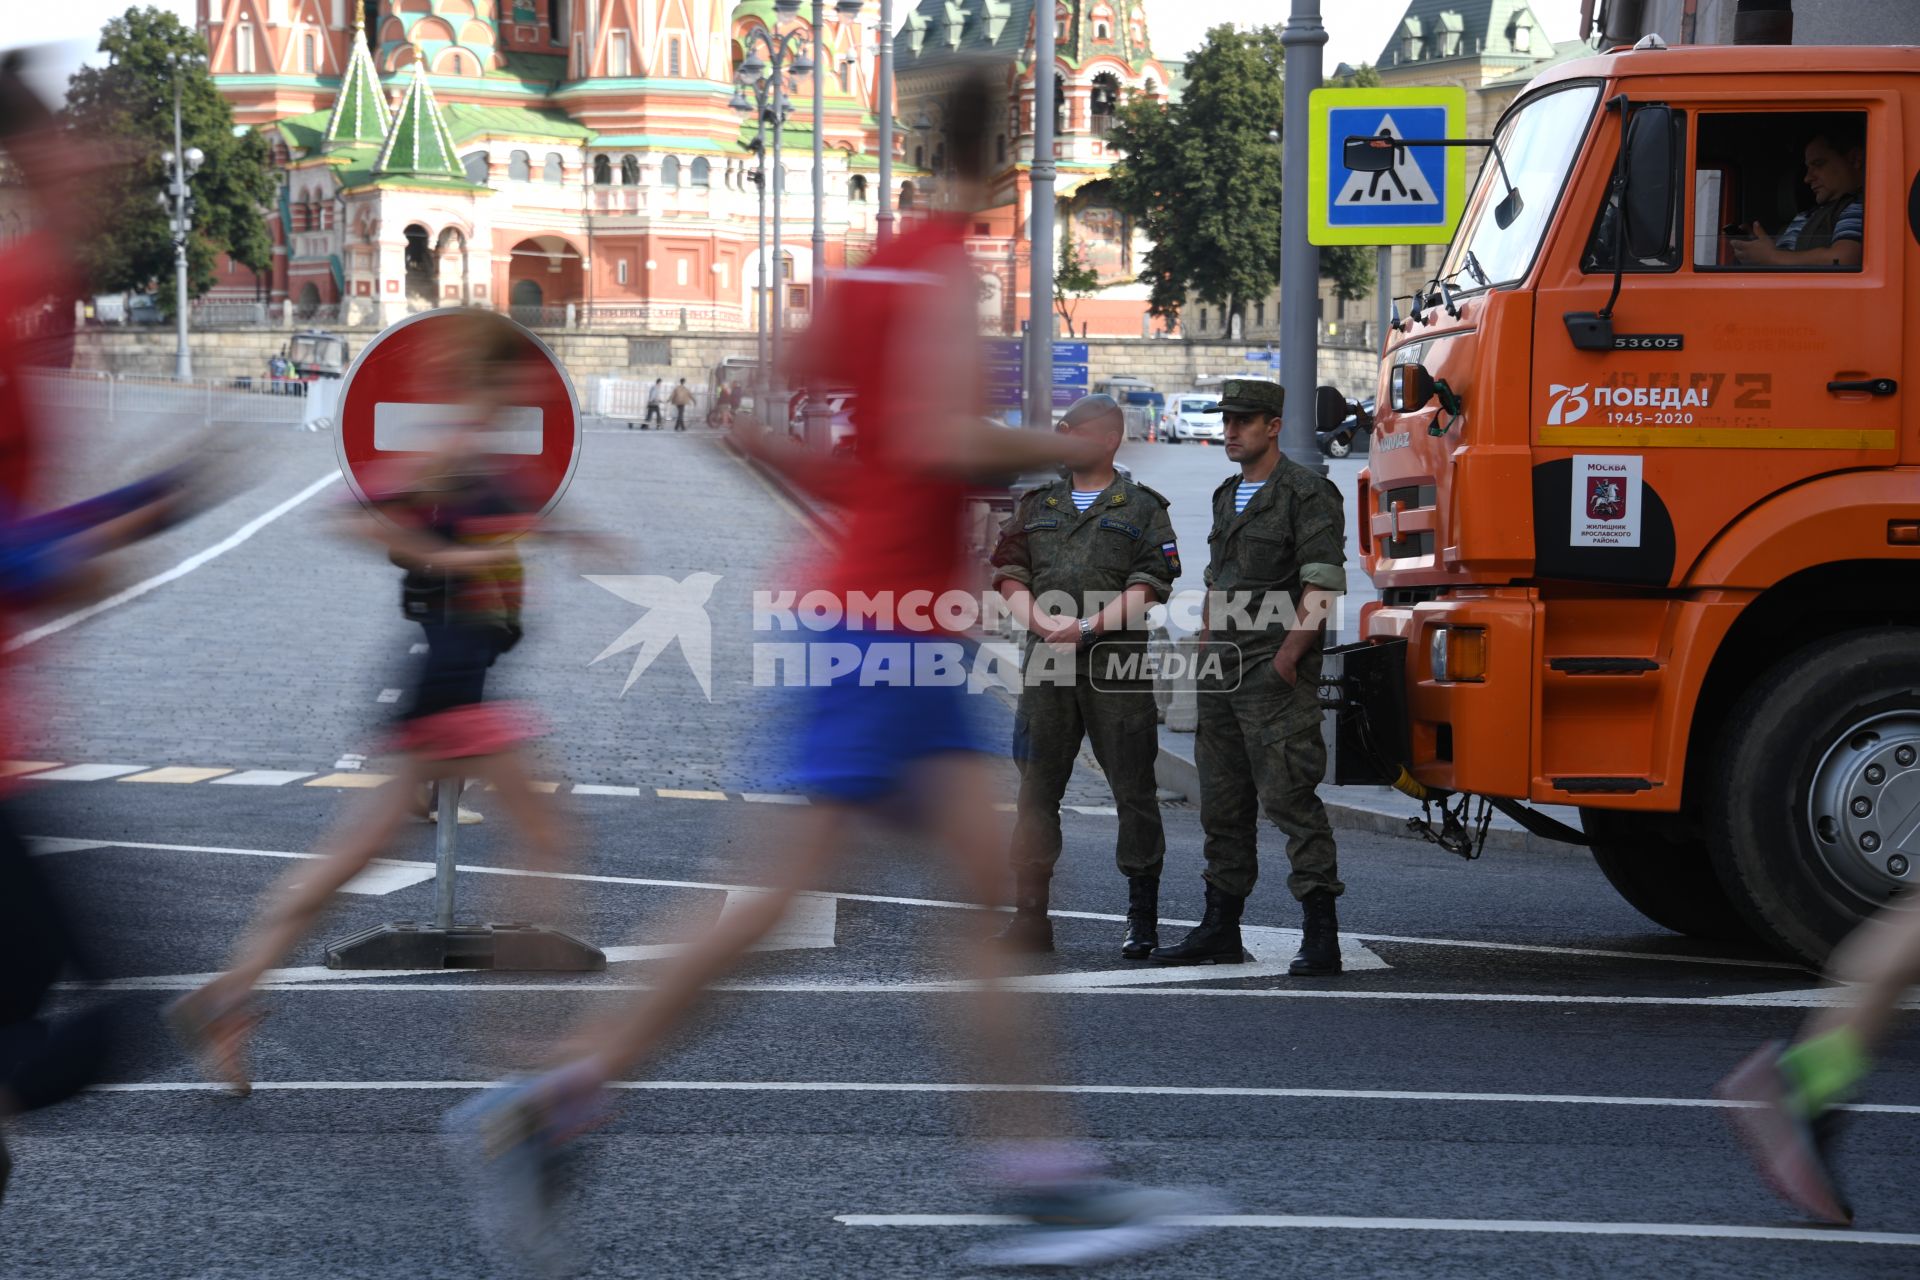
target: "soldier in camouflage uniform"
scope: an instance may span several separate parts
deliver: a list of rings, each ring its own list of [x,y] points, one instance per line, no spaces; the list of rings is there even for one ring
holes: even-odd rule
[[[1257,876],[1256,829],[1261,809],[1288,837],[1289,889],[1302,905],[1305,937],[1289,971],[1298,976],[1330,976],[1341,972],[1335,900],[1341,892],[1333,834],[1316,788],[1325,775],[1326,758],[1318,697],[1324,612],[1345,589],[1343,502],[1333,482],[1284,456],[1277,441],[1284,391],[1273,382],[1237,378],[1223,383],[1221,402],[1227,457],[1242,467],[1215,491],[1208,569],[1208,654],[1223,659],[1218,675],[1202,669],[1198,698],[1197,764],[1205,845],[1206,913],[1181,943],[1152,953],[1159,964],[1234,963],[1245,959],[1238,925]]]
[[[1116,860],[1129,885],[1128,931],[1121,947],[1124,959],[1145,960],[1157,945],[1158,886],[1165,846],[1155,775],[1158,739],[1152,684],[1142,668],[1147,644],[1144,616],[1148,605],[1165,600],[1180,569],[1174,535],[1163,496],[1115,472],[1111,461],[1125,434],[1121,409],[1110,397],[1098,395],[1082,398],[1066,414],[1059,429],[1105,444],[1103,462],[1027,492],[1005,525],[992,559],[995,587],[1008,599],[1011,614],[1029,630],[1013,746],[1022,776],[1011,858],[1016,880],[1016,913],[998,940],[1017,951],[1052,950],[1048,886],[1061,849],[1060,803],[1084,735],[1108,779],[1119,815]],[[1070,602],[1066,613],[1049,616],[1049,592]]]

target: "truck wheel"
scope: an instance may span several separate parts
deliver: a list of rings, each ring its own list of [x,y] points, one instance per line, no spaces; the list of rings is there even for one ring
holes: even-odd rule
[[[1920,817],[1920,630],[1882,627],[1823,639],[1786,657],[1758,679],[1732,710],[1722,732],[1706,799],[1709,845],[1717,872],[1736,908],[1762,938],[1789,955],[1816,967],[1862,919],[1920,881],[1920,839],[1909,834]]]
[[[1580,817],[1598,867],[1623,899],[1649,919],[1672,932],[1703,939],[1752,942],[1754,933],[1732,904],[1715,871],[1705,842],[1678,830],[1672,815],[1582,808]]]

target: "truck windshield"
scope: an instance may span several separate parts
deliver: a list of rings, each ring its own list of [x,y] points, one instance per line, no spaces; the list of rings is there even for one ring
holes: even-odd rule
[[[1557,206],[1571,165],[1585,137],[1600,88],[1592,84],[1577,84],[1533,99],[1507,118],[1497,137],[1510,179],[1523,198],[1523,209],[1510,226],[1501,229],[1492,213],[1507,191],[1490,153],[1441,273],[1443,279],[1458,278],[1466,289],[1512,285],[1526,274]]]

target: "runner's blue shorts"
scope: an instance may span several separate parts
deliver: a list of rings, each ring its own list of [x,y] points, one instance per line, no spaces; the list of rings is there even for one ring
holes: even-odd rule
[[[993,751],[977,722],[965,681],[914,680],[947,658],[946,669],[971,670],[974,646],[949,636],[838,628],[805,635],[807,645],[849,645],[860,654],[860,664],[827,681],[797,689],[801,705],[792,772],[797,787],[806,794],[847,803],[867,803],[896,792],[916,765],[932,756],[960,752],[984,753]],[[888,678],[874,678],[881,665],[889,668]],[[852,652],[841,648],[836,654],[843,662]]]

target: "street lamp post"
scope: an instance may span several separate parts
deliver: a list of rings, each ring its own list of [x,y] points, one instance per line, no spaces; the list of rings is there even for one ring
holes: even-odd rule
[[[764,417],[770,396],[770,384],[767,271],[767,179],[765,135],[770,114],[768,81],[761,79],[751,81],[751,100],[744,82],[738,86],[730,105],[736,111],[753,110],[756,124],[755,140],[751,149],[757,163],[752,178],[758,190],[758,290],[756,355],[758,366],[756,373],[756,412]]]
[[[790,105],[782,83],[790,75],[807,75],[814,69],[805,47],[805,33],[795,30],[777,36],[764,27],[755,27],[748,32],[745,43],[748,55],[737,71],[742,82],[753,83],[768,75],[773,86],[768,96],[773,105],[773,250],[776,255],[771,331],[770,389],[783,363],[784,283],[780,268],[785,262],[781,218],[781,194],[785,179],[782,163],[782,136]],[[803,0],[775,0],[776,19],[795,15]],[[767,51],[765,60],[755,50],[756,45]]]
[[[1027,425],[1050,427],[1052,422],[1052,349],[1053,331],[1055,178],[1054,140],[1056,67],[1053,12],[1037,9],[1034,27],[1033,116],[1033,154],[1030,167],[1031,203],[1028,226],[1030,256]]]
[[[892,201],[892,158],[894,135],[893,64],[893,29],[891,0],[880,0],[880,43],[877,100],[879,120],[879,205],[877,213],[877,239],[880,244],[888,243],[893,231],[894,215]]]
[[[173,149],[163,154],[162,160],[171,170],[169,186],[159,199],[168,212],[170,233],[175,252],[176,300],[176,339],[175,378],[181,381],[191,380],[192,370],[188,331],[188,271],[187,248],[194,203],[186,181],[204,164],[204,153],[198,148],[183,148],[181,114],[181,66],[175,65],[173,81]]]
[[[1329,39],[1320,19],[1319,0],[1293,0],[1291,15],[1280,40],[1285,51],[1284,108],[1285,130],[1282,159],[1282,385],[1287,389],[1280,443],[1285,453],[1296,462],[1324,474],[1327,466],[1316,444],[1313,389],[1317,378],[1318,321],[1315,314],[1319,260],[1318,251],[1308,238],[1308,130],[1299,126],[1309,118],[1310,95],[1322,80],[1322,48]]]

